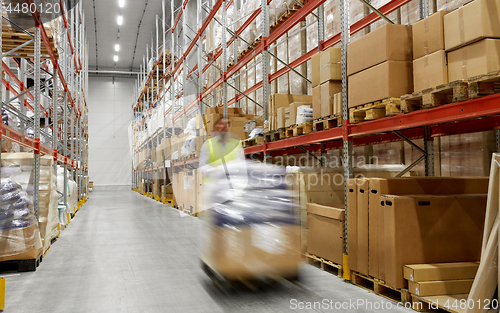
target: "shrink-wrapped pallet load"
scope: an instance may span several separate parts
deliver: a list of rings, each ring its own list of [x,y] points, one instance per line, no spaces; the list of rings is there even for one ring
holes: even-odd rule
[[[45,252],[50,246],[50,242],[57,237],[59,232],[58,227],[59,220],[58,203],[58,195],[56,187],[56,177],[54,174],[52,157],[48,156],[42,156],[40,160],[39,193],[38,212],[38,225]],[[16,175],[11,176],[12,180],[20,184],[24,189],[29,191],[29,187],[32,181],[32,175],[34,160],[34,153],[22,152],[24,153],[6,153],[2,154],[1,163],[3,167],[19,167]]]

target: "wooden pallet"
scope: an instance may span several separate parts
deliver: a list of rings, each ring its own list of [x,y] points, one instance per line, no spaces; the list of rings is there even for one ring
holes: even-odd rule
[[[2,51],[5,53],[27,42],[33,38],[29,35],[21,31],[10,29],[2,29]],[[26,58],[34,56],[34,41],[14,52],[11,56],[14,56]],[[59,57],[58,50],[55,48],[54,39],[49,29],[46,28],[48,38],[51,45],[52,51],[57,58]],[[47,58],[51,57],[42,41],[41,48],[41,54],[42,58]]]
[[[355,107],[349,109],[349,115],[350,123],[358,123],[363,121],[372,120],[388,116],[393,116],[401,113],[400,106],[400,98],[388,98],[382,100]]]
[[[320,131],[329,129],[342,126],[342,116],[331,115],[327,117],[323,117],[314,121],[313,122],[313,131]]]
[[[329,272],[340,278],[344,277],[343,276],[343,272],[342,265],[340,265],[320,257],[315,256],[310,254],[306,252],[305,254],[306,258],[308,264],[315,266],[321,269],[321,270]]]
[[[279,140],[287,138],[286,135],[286,129],[284,128],[280,128],[280,129],[267,132],[268,133],[265,133],[263,138],[264,142],[270,142]]]
[[[484,96],[495,94],[500,92],[500,71],[497,71],[486,74],[488,75],[480,75],[475,77],[469,78],[468,83],[468,95],[469,99],[473,99],[478,98]]]
[[[247,139],[242,141],[242,144],[244,148],[247,147],[258,145],[263,143],[264,141],[264,137],[260,136],[252,138],[251,139]]]
[[[302,7],[305,2],[304,0],[299,0],[297,1],[301,4],[294,3],[294,4],[291,9],[288,10],[279,17],[270,27],[270,31],[272,31],[278,27],[282,24],[291,16],[298,10]]]
[[[419,312],[437,312],[435,313],[444,312],[458,313],[462,313],[466,310],[460,308],[460,301],[467,301],[468,297],[468,294],[447,295],[422,297],[412,294],[411,295],[412,305],[412,309]]]
[[[355,285],[362,288],[367,290],[392,301],[406,303],[411,301],[410,295],[408,289],[400,289],[391,287],[387,285],[382,281],[378,279],[371,277],[355,272],[351,272],[351,282]]]
[[[11,272],[24,272],[35,271],[42,261],[43,257],[43,253],[40,253],[37,258],[26,260],[12,260],[0,262],[0,273]]]
[[[469,96],[468,89],[468,81],[458,80],[447,84],[424,90],[422,92],[418,92],[401,96],[401,113],[408,113],[416,110],[435,107],[441,105],[468,100]]]
[[[306,134],[311,133],[313,130],[313,124],[314,123],[310,122],[309,123],[305,123],[297,124],[290,126],[285,129],[286,133],[285,134],[286,138],[295,137]]]

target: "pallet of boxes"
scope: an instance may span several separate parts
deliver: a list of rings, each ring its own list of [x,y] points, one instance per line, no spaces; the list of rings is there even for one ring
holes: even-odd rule
[[[268,113],[269,121],[266,125],[264,136],[264,141],[269,142],[301,135],[312,132],[312,96],[306,95],[280,94],[274,94],[269,96],[268,109]]]
[[[374,178],[352,179],[348,181],[348,251],[349,266],[352,272],[351,280],[354,284],[397,302],[411,302],[411,294],[419,296],[430,296],[445,295],[452,291],[459,293],[467,293],[471,285],[472,268],[465,276],[459,273],[480,259],[483,227],[486,209],[486,198],[488,187],[488,177],[467,178],[457,177],[409,177],[407,178]],[[437,266],[449,274],[444,275],[439,269],[430,274],[422,277],[408,274],[410,270],[421,271]]]
[[[289,182],[299,205],[300,217],[300,224],[301,250],[306,256],[309,263],[319,265],[323,269],[335,272],[337,276],[342,276],[342,269],[344,265],[344,225],[345,221],[344,188],[344,174],[342,168],[314,168],[302,167],[295,173],[289,173]],[[356,168],[353,174],[368,177],[395,177],[405,166],[394,166],[386,167],[380,166],[378,167]]]
[[[349,123],[354,123],[400,114],[400,96],[412,92],[413,88],[412,47],[412,37],[411,26],[392,24],[387,24],[352,42],[348,46],[347,60]]]
[[[342,97],[341,55],[340,48],[332,48],[316,54],[311,58],[312,74],[312,81],[313,121],[313,126],[315,131],[319,131],[341,126],[342,122]]]

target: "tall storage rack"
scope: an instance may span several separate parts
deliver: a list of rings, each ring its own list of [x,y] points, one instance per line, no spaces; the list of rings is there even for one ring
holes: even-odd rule
[[[8,25],[10,29],[2,29],[2,40],[0,44],[2,52],[2,101],[1,108],[19,119],[21,123],[20,129],[1,123],[0,138],[2,142],[9,141],[19,145],[22,151],[34,151],[34,173],[33,182],[35,211],[38,215],[38,201],[40,170],[40,155],[53,156],[55,171],[58,164],[64,168],[64,183],[67,187],[67,173],[78,185],[78,208],[86,201],[88,194],[88,109],[85,96],[88,92],[88,43],[85,30],[83,6],[78,2],[74,8],[67,8],[64,1],[53,1],[52,6],[55,20],[51,21],[50,28],[43,24],[40,9],[34,9],[42,7],[39,0],[25,0],[36,26],[32,29],[25,30],[9,20],[9,16],[3,15],[3,26]],[[68,188],[63,188],[60,202],[68,203]],[[27,88],[28,77],[34,80],[34,86]],[[33,129],[34,138],[28,137],[27,129]],[[44,128],[40,124],[40,119],[45,117]],[[13,44],[13,35],[17,44]]]
[[[347,100],[347,46],[350,36],[362,30],[377,20],[386,19],[386,15],[406,4],[411,0],[391,0],[376,10],[364,0],[360,0],[373,11],[357,22],[349,24],[349,0],[340,0],[340,18],[341,32],[324,41],[323,0],[310,0],[303,2],[293,14],[270,32],[268,14],[270,1],[262,0],[259,8],[249,15],[239,17],[242,25],[236,29],[234,25],[226,25],[226,13],[229,8],[241,8],[242,0],[192,1],[185,0],[178,8],[171,2],[171,16],[166,16],[164,2],[162,18],[156,18],[162,26],[157,32],[163,35],[162,44],[157,43],[157,49],[148,50],[148,55],[142,66],[135,90],[134,112],[140,113],[134,124],[135,133],[145,130],[145,118],[152,110],[144,103],[160,101],[165,105],[165,127],[140,139],[136,136],[133,165],[137,166],[137,155],[143,149],[156,147],[160,138],[174,133],[177,125],[193,114],[205,112],[205,108],[218,105],[216,88],[222,88],[221,102],[226,116],[228,106],[239,106],[239,101],[258,89],[263,88],[262,119],[267,120],[267,100],[270,93],[270,83],[308,61],[315,54],[340,43],[342,59],[342,126],[334,128],[244,148],[246,154],[258,156],[266,162],[276,156],[343,148],[344,178],[352,178],[352,147],[399,141],[410,141],[414,139],[424,139],[423,156],[405,170],[409,170],[419,162],[425,160],[426,175],[433,176],[433,139],[442,136],[500,129],[500,93],[480,98],[356,124],[350,124]],[[268,66],[270,57],[277,59],[270,51],[280,39],[296,25],[313,13],[318,24],[318,46],[288,64],[279,59],[286,66],[272,73]],[[227,56],[233,52],[235,61],[238,53],[227,48],[234,41],[244,40],[239,36],[256,17],[261,19],[262,37],[250,51],[228,68]],[[263,80],[244,90],[238,90],[238,75],[258,55],[262,55],[262,74]],[[211,22],[217,22],[232,35],[226,40],[226,32],[222,31],[222,45],[209,52],[204,51],[204,40],[214,35],[208,27]],[[163,165],[139,170],[135,169],[133,183],[136,188],[140,181],[151,178],[151,173],[166,170]],[[192,2],[196,2],[197,30],[187,25],[187,9]],[[201,73],[205,73],[211,66],[221,73],[218,79],[213,78],[204,89]],[[195,99],[187,101],[182,96],[190,83],[198,87]],[[430,15],[427,1],[420,1],[420,19]],[[198,162],[196,158],[172,163],[172,167],[181,167]],[[164,50],[158,47],[170,47],[172,63],[166,64]],[[156,63],[149,70],[147,64],[150,56],[157,56]],[[196,55],[197,63],[189,69],[187,60]],[[235,97],[227,100],[228,88],[235,89]],[[349,205],[346,198],[345,225],[347,230]],[[222,68],[215,67],[214,62],[222,57]],[[222,15],[221,22],[214,17],[220,9]],[[345,253],[348,254],[346,230],[345,235]]]

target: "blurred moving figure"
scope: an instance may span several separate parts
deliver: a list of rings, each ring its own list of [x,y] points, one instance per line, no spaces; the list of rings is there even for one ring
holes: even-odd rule
[[[293,280],[297,280],[300,261],[300,229],[291,191],[285,180],[285,168],[261,163],[245,161],[240,141],[227,132],[227,120],[221,119],[215,125],[218,134],[206,141],[200,154],[200,169],[205,174],[204,183],[204,207],[201,217],[204,222],[202,234],[202,252],[201,261],[203,269],[220,287],[230,287],[233,281],[264,280],[278,276]]]

